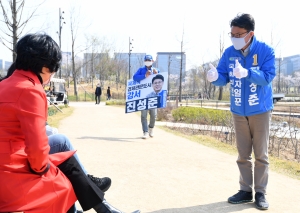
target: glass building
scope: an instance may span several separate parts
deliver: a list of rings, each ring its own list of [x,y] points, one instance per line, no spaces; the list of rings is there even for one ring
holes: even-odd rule
[[[186,70],[186,56],[185,52],[157,52],[157,55],[156,60],[154,66],[155,66],[160,69],[161,72],[169,72],[169,74],[176,75],[180,75],[181,65],[182,62],[182,74],[184,74]],[[182,57],[182,61],[181,59]]]

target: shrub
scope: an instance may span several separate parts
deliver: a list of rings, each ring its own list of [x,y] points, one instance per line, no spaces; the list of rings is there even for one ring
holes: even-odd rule
[[[168,105],[164,108],[158,108],[157,111],[157,116],[156,120],[159,121],[168,121],[172,120],[172,113],[171,113],[172,111],[175,107],[171,105],[167,104]]]
[[[196,107],[182,107],[175,109],[172,111],[172,115],[175,121],[180,121],[188,123],[197,124],[221,125],[225,125],[229,122],[231,122],[231,112],[222,110],[204,108]]]
[[[124,100],[120,100],[115,99],[107,101],[106,100],[106,105],[125,105],[126,103],[126,101]]]
[[[58,110],[56,108],[52,107],[48,107],[48,116],[52,116],[56,114]]]
[[[54,106],[49,106],[48,109],[48,116],[52,116],[56,114],[59,110]],[[58,106],[56,105],[59,109],[67,108],[70,106],[66,105],[60,105]]]

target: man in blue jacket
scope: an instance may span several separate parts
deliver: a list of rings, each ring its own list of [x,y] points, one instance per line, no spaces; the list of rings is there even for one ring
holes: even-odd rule
[[[149,136],[152,137],[154,136],[153,131],[154,126],[157,113],[157,109],[150,109],[146,110],[142,110],[141,113],[141,120],[143,132],[143,136],[142,137],[143,139],[147,139]],[[156,68],[152,67],[153,61],[154,63],[152,56],[150,55],[145,55],[144,60],[144,64],[146,65],[142,67],[137,70],[133,77],[133,80],[136,81],[140,82],[142,80],[154,74],[160,73],[158,72],[160,71]],[[150,122],[148,127],[147,114],[149,110],[150,118]]]
[[[268,209],[269,205],[265,197],[268,180],[269,171],[268,151],[269,131],[269,127],[271,112],[273,108],[272,91],[272,81],[275,76],[275,57],[274,50],[266,44],[257,40],[254,34],[255,22],[252,16],[248,14],[239,14],[230,22],[231,31],[229,34],[233,45],[226,49],[219,62],[217,68],[210,64],[211,69],[207,72],[207,80],[218,86],[223,86],[230,82],[231,88],[231,111],[233,116],[238,154],[237,164],[240,172],[240,189],[238,193],[228,198],[228,202],[235,204],[246,202],[251,202],[253,198],[252,191],[252,187],[254,182],[255,200],[255,204],[258,209]],[[254,179],[253,181],[252,160],[252,149],[254,152],[255,157],[254,170]]]

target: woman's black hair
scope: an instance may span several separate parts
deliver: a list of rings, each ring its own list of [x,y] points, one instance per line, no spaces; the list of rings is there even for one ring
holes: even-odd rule
[[[236,27],[243,28],[247,30],[247,32],[254,31],[255,29],[255,22],[253,17],[249,14],[238,14],[230,23],[230,27],[234,26]]]
[[[60,48],[57,44],[49,35],[40,33],[34,34],[28,34],[22,37],[16,44],[15,51],[17,55],[15,63],[15,68],[20,69],[26,71],[30,71],[36,74],[42,84],[43,82],[40,73],[42,73],[42,68],[44,67],[48,68],[51,73],[58,71],[62,57]]]

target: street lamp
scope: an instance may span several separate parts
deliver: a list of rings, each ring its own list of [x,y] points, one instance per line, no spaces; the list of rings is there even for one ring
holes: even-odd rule
[[[131,40],[129,36],[129,53],[128,52],[129,56],[129,80],[131,78],[131,74],[130,76],[131,71],[131,67],[130,62],[131,53],[133,46],[132,48],[132,43],[133,39],[132,38]]]
[[[61,8],[59,8],[59,31],[57,32],[59,36],[59,46],[61,50],[61,32],[63,24],[66,24],[66,22],[62,22],[62,19],[64,19],[64,17],[62,17],[62,13],[64,13],[64,11],[61,12]],[[61,79],[61,65],[59,68],[59,76]]]

